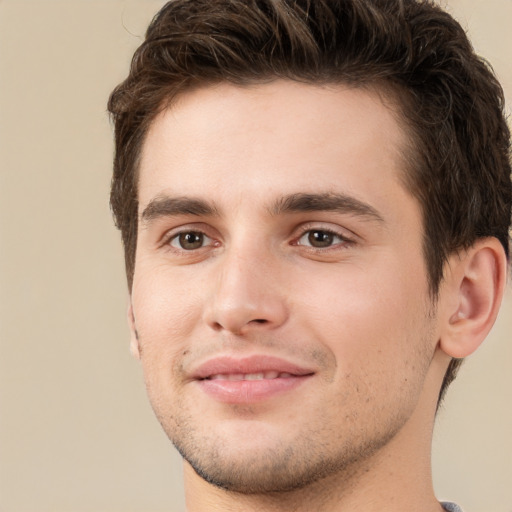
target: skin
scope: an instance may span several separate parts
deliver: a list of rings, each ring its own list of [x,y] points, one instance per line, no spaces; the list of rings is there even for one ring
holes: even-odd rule
[[[371,90],[316,86],[277,81],[269,84],[243,88],[223,84],[186,93],[154,120],[146,139],[140,166],[138,247],[129,316],[133,334],[132,349],[141,360],[150,401],[163,428],[185,458],[185,478],[188,510],[366,510],[441,511],[431,487],[429,450],[437,397],[450,357],[474,350],[490,326],[497,308],[489,298],[478,337],[469,338],[459,327],[482,310],[460,293],[462,282],[476,296],[466,272],[471,263],[481,275],[498,275],[486,296],[499,297],[504,264],[493,240],[465,255],[453,256],[436,305],[431,302],[422,250],[422,222],[419,204],[402,185],[403,162],[400,154],[407,141],[394,112]],[[239,359],[271,355],[310,372],[298,385],[259,397],[235,393],[234,402],[213,394],[196,378],[198,367],[221,356]]]

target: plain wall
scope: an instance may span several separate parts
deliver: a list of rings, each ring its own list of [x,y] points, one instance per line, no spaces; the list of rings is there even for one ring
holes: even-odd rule
[[[129,356],[125,313],[127,300],[119,235],[113,227],[108,205],[113,136],[106,113],[107,94],[125,76],[133,50],[140,44],[146,25],[163,2],[154,0],[0,0],[0,512],[176,512],[183,509],[180,459],[161,430],[148,405],[138,363]],[[466,362],[439,415],[434,444],[435,483],[439,498],[456,500],[469,512],[512,512],[512,296],[509,290],[499,321],[483,347]],[[445,3],[470,32],[476,48],[492,62],[512,102],[512,0],[454,0]]]

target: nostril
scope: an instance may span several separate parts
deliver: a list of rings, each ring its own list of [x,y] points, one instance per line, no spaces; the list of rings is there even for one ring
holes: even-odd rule
[[[217,322],[214,322],[212,326],[215,331],[221,331],[223,328],[221,324]]]

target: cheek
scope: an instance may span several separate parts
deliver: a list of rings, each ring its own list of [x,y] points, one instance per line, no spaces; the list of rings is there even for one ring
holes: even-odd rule
[[[196,283],[182,283],[162,267],[160,271],[153,269],[149,271],[140,270],[135,276],[132,293],[132,303],[136,326],[139,336],[139,341],[143,357],[143,363],[169,366],[180,354],[187,349],[187,342],[190,335],[199,323],[202,312],[202,300],[201,287]]]
[[[358,425],[385,421],[391,411],[398,417],[404,417],[410,414],[419,399],[430,360],[430,322],[423,312],[424,306],[419,294],[410,294],[409,283],[395,280],[379,280],[379,287],[375,286],[374,275],[356,276],[352,272],[352,278],[337,281],[316,290],[313,297],[303,303],[304,311],[309,311],[309,323],[302,323],[305,332],[322,344],[335,362],[335,368],[330,378],[333,392],[330,396],[333,411],[345,411],[345,420]]]
[[[177,377],[180,373],[180,365],[189,347],[189,334],[198,321],[197,294],[181,287],[162,267],[156,271],[139,268],[135,275],[132,292],[132,303],[139,342],[144,380],[149,398],[156,415],[163,424],[172,424],[172,412],[176,406],[169,407],[172,402],[176,404],[180,397]]]
[[[426,310],[425,303],[427,295],[422,271],[406,273],[395,264],[386,266],[367,266],[363,269],[352,266],[341,267],[321,278],[306,280],[302,291],[297,313],[304,329],[310,331],[312,336],[322,341],[326,348],[334,354],[338,364],[348,372],[366,368],[368,372],[390,372],[399,365],[403,365],[423,351],[425,340]]]

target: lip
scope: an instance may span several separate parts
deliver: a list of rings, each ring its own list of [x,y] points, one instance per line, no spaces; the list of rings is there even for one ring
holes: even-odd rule
[[[192,378],[204,393],[217,401],[234,404],[246,404],[266,400],[297,388],[314,375],[314,370],[274,356],[257,355],[244,358],[238,358],[227,356],[214,358],[200,365],[192,374]],[[261,378],[257,380],[233,380],[233,376],[252,374],[266,374],[268,373],[279,374],[270,378]]]

